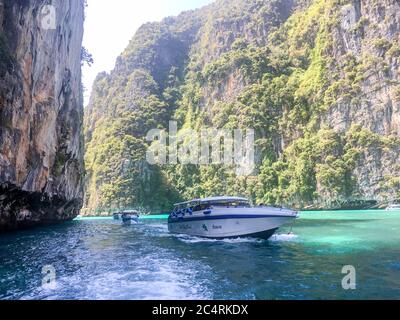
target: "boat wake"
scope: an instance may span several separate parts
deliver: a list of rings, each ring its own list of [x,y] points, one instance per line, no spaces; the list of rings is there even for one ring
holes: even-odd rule
[[[293,242],[297,240],[298,238],[298,236],[292,233],[288,234],[287,233],[283,234],[277,234],[273,235],[270,239],[270,241],[275,242]]]
[[[158,223],[156,224],[152,223],[154,224],[146,225],[146,226],[145,230],[146,234],[156,237],[162,238],[166,238],[171,237],[171,235],[168,231],[168,226],[165,224]]]
[[[224,239],[211,239],[199,237],[184,235],[174,235],[177,239],[185,243],[191,244],[198,243],[227,243],[231,244],[246,243],[261,243],[265,242],[265,240],[253,238],[240,238],[228,239],[230,238]]]
[[[150,228],[154,230],[158,230],[156,231],[168,233],[168,226],[166,224],[158,223],[151,223],[153,224],[149,225],[149,229]]]

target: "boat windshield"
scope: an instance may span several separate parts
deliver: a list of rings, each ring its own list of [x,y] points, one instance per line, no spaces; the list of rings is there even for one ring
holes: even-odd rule
[[[209,209],[221,207],[224,208],[247,208],[251,207],[250,202],[246,200],[232,199],[233,200],[227,199],[220,199],[216,200],[203,201],[199,200],[194,201],[175,205],[174,209],[174,213],[189,210],[192,212],[204,211]]]
[[[177,205],[174,207],[174,211],[176,212],[188,209],[192,209],[196,207],[201,203],[197,201],[193,202],[190,202]]]
[[[238,201],[234,200],[234,201],[227,200],[221,201],[212,201],[207,204],[211,207],[215,207],[234,208],[246,208],[250,207],[250,203],[247,201]]]

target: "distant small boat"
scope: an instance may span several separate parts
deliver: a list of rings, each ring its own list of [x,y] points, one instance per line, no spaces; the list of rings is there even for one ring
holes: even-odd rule
[[[389,205],[386,209],[386,211],[400,211],[400,204],[391,204],[393,205]]]
[[[134,210],[130,210],[132,211],[125,211],[121,212],[121,218],[124,225],[130,225],[133,223],[131,222],[138,223],[139,219],[140,216],[138,211]]]

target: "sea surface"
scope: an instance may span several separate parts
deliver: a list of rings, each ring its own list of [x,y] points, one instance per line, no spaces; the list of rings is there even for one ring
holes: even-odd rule
[[[145,217],[138,225],[124,226],[120,222],[109,219],[78,219],[62,225],[0,235],[0,299],[226,299],[400,299],[400,212],[370,211],[340,211],[336,212],[302,212],[291,232],[289,227],[279,230],[278,234],[268,241],[253,239],[242,239],[217,241],[185,236],[168,234],[166,216]],[[344,290],[341,283],[346,274],[342,274],[343,266],[354,266],[356,273],[356,290]]]

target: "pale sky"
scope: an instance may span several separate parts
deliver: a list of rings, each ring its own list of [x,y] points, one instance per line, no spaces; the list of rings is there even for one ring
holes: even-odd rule
[[[123,51],[127,46],[130,40],[141,25],[147,22],[159,21],[168,16],[174,16],[183,11],[198,8],[213,2],[213,0],[88,0],[88,7],[86,10],[85,31],[83,44],[93,56],[95,63],[90,67],[84,66],[83,71],[83,82],[86,89],[85,94],[85,107],[88,103],[93,82],[98,73],[104,71],[110,72],[114,67],[116,59]]]

